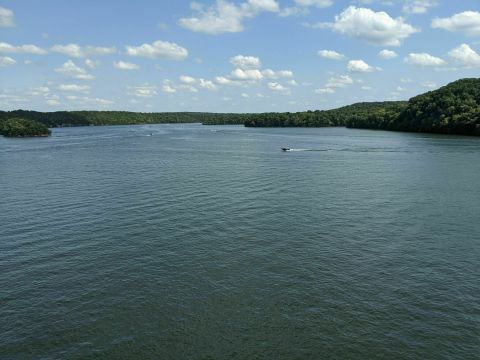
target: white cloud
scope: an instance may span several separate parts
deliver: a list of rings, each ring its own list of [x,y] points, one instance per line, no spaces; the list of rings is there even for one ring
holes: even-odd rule
[[[430,81],[426,81],[421,84],[422,86],[430,89],[434,89],[438,87],[438,85],[434,82]]]
[[[82,100],[86,103],[88,103],[103,106],[109,105],[115,103],[112,101],[107,99],[99,98],[95,98],[83,97]]]
[[[244,98],[249,98],[250,96],[246,93],[241,93],[241,96]]]
[[[151,44],[143,44],[137,47],[133,46],[126,46],[127,54],[131,56],[136,56],[149,58],[154,59],[164,58],[174,60],[184,60],[188,55],[188,50],[175,43],[164,41],[157,40]]]
[[[197,84],[199,87],[205,89],[210,90],[212,91],[217,89],[217,87],[211,80],[207,80],[200,78],[199,80],[198,78]]]
[[[248,18],[252,18],[262,12],[279,12],[279,6],[276,0],[249,0],[243,3],[236,5],[235,3],[222,0],[217,0],[215,4],[207,8],[200,4],[195,2],[191,4],[191,8],[198,13],[197,16],[186,18],[181,18],[178,23],[183,27],[196,32],[202,32],[210,34],[217,34],[229,32],[231,33],[244,31],[243,21]]]
[[[49,105],[59,105],[60,103],[61,102],[57,99],[49,99],[45,102]]]
[[[162,92],[171,94],[176,93],[177,90],[174,88],[169,80],[165,80],[161,90],[162,90]]]
[[[294,79],[290,79],[292,80],[287,81],[287,85],[288,84],[292,86],[298,86],[298,84]]]
[[[143,85],[131,87],[128,87],[129,92],[127,92],[131,95],[139,97],[152,97],[158,94],[156,90],[157,90],[157,86],[152,86],[148,84]]]
[[[295,0],[295,3],[299,6],[306,6],[304,7],[312,6],[320,8],[326,8],[331,6],[332,4],[333,6],[333,1],[331,0]]]
[[[367,64],[365,61],[361,60],[351,60],[350,62],[349,60],[347,67],[348,71],[353,72],[372,72],[376,70],[377,69]]]
[[[425,66],[441,66],[446,64],[446,62],[442,59],[431,55],[427,53],[411,53],[403,60],[407,63],[412,65]]]
[[[384,49],[379,52],[378,55],[379,56],[384,59],[392,59],[397,57],[399,55],[394,51]]]
[[[345,58],[345,56],[333,50],[319,50],[318,53],[318,55],[324,58],[325,58],[333,60],[341,60]]]
[[[222,76],[218,76],[214,78],[216,79],[215,80],[218,84],[223,85],[238,85],[238,83],[226,77]]]
[[[194,93],[197,93],[198,91],[198,89],[194,86],[186,84],[182,84],[177,87],[180,89]]]
[[[402,41],[420,30],[406,23],[401,17],[395,19],[385,12],[375,12],[366,8],[358,8],[354,6],[350,6],[339,15],[335,16],[335,23],[322,23],[318,25],[314,25],[314,27],[329,28],[338,33],[363,40],[375,45],[397,46],[401,45]]]
[[[429,8],[436,6],[437,4],[436,0],[406,0],[404,5],[403,8],[403,12],[410,14],[423,14],[427,12]]]
[[[361,89],[367,91],[373,90],[373,88],[369,86],[362,86]]]
[[[0,42],[0,53],[16,53],[27,54],[42,55],[47,54],[47,51],[34,45],[28,44],[27,45],[15,46],[8,43],[2,42]]]
[[[324,8],[329,7],[334,4],[332,0],[295,0],[295,6],[283,8],[278,15],[281,17],[286,17],[294,15],[309,15],[309,7]]]
[[[407,89],[400,86],[397,86],[396,91],[399,92],[403,92],[407,91]]]
[[[65,45],[55,45],[49,50],[56,52],[72,57],[76,58],[80,58],[90,56],[102,56],[106,55],[115,54],[118,50],[114,47],[105,47],[85,46],[81,46],[77,44],[72,43]]]
[[[119,62],[113,62],[114,69],[115,68],[121,70],[135,70],[139,69],[139,65],[133,63],[121,61],[117,61]]]
[[[196,79],[192,77],[184,75],[183,75],[181,76],[180,77],[180,81],[185,84],[194,84],[196,83]]]
[[[249,69],[257,69],[261,67],[261,62],[259,58],[258,57],[250,56],[236,55],[238,56],[235,56],[230,59],[230,63],[236,67],[244,70]]]
[[[199,79],[189,76],[185,75],[181,75],[179,79],[182,84],[184,84],[180,86],[180,88],[193,92],[197,92],[198,90],[193,86],[197,86],[203,89],[209,90],[211,91],[216,90],[219,88],[211,80],[207,80],[202,78],[197,78]]]
[[[41,86],[41,87],[34,88],[27,94],[34,96],[39,96],[43,95],[44,96],[49,93],[50,93],[50,91],[49,87],[45,86]]]
[[[0,8],[0,28],[5,27],[13,27],[14,25],[14,14],[12,10],[1,7]]]
[[[332,77],[328,80],[326,85],[325,86],[325,87],[330,88],[343,88],[354,83],[353,79],[348,75],[342,75],[338,77]]]
[[[332,88],[318,88],[320,89],[315,89],[315,94],[334,94],[336,91]]]
[[[0,67],[4,67],[9,66],[16,64],[16,62],[13,58],[6,56],[0,56]]]
[[[231,75],[232,78],[238,80],[260,80],[265,76],[263,76],[261,71],[257,69],[250,69],[245,70],[238,68],[234,70],[233,71]]]
[[[62,67],[55,69],[55,71],[63,74],[67,76],[83,80],[89,80],[94,79],[94,76],[93,76],[87,72],[84,68],[81,68],[74,64],[72,60],[69,60],[63,64]]]
[[[89,92],[90,88],[91,87],[87,85],[69,84],[62,84],[57,88],[62,91],[73,92]]]
[[[296,6],[292,7],[287,7],[282,9],[279,14],[280,17],[287,17],[295,15],[306,15],[309,13],[308,8],[304,7],[301,7]]]
[[[293,72],[289,70],[286,70],[274,71],[270,69],[266,69],[261,72],[264,77],[271,79],[288,78],[293,77]]]
[[[88,68],[93,69],[97,68],[100,64],[100,61],[96,60],[95,61],[90,59],[86,59],[85,62],[85,64]]]
[[[480,55],[467,44],[463,44],[458,47],[450,51],[448,54],[456,63],[466,67],[476,67],[480,66]]]
[[[413,81],[409,78],[402,78],[401,77],[400,82],[405,83],[410,83]]]
[[[439,28],[447,30],[451,32],[462,32],[468,35],[480,35],[480,12],[474,11],[465,11],[446,18],[437,18],[433,20],[431,24],[432,28]]]
[[[269,89],[273,92],[277,92],[285,95],[289,95],[291,93],[290,89],[276,82],[269,82],[267,85]]]

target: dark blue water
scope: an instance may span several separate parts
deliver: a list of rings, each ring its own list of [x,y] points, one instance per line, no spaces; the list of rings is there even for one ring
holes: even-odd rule
[[[151,126],[99,127],[55,129],[50,139],[0,139],[0,359],[443,359],[480,359],[480,139],[343,129],[248,129],[241,127],[207,127],[199,125],[159,125]],[[281,147],[308,150],[283,153]]]

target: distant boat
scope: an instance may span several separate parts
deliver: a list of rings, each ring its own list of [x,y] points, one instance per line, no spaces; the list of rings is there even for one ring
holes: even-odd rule
[[[281,148],[281,150],[285,152],[290,150],[290,148]]]

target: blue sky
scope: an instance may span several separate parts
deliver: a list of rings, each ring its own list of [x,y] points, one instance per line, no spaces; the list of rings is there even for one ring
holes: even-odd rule
[[[326,109],[361,101],[404,100],[462,77],[478,77],[480,67],[480,3],[476,0],[449,1],[445,0],[228,0],[169,1],[90,0],[0,0],[0,109],[9,110],[21,108],[42,111],[89,109],[94,110],[251,112]]]

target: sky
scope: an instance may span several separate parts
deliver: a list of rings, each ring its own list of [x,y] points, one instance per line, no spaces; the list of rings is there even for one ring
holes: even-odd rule
[[[147,112],[178,111],[241,112],[299,111],[328,109],[364,101],[404,100],[462,78],[480,76],[480,2],[476,0],[202,0],[195,1],[139,0],[0,0],[0,110],[24,109],[42,111],[75,110],[118,110]]]

